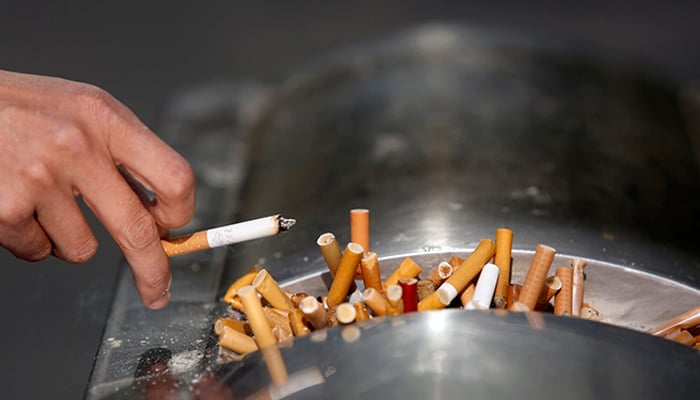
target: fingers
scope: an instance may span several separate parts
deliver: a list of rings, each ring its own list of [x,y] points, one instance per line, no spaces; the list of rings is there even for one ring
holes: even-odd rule
[[[13,223],[0,223],[0,244],[7,249],[18,258],[30,261],[39,261],[44,259],[51,255],[52,249],[52,245],[49,239],[37,221],[31,216]],[[1,221],[6,221],[6,218],[0,216]]]
[[[131,189],[116,168],[103,165],[92,170],[78,186],[85,202],[92,210],[108,231],[122,251],[131,268],[136,287],[144,304],[152,309],[161,308],[167,304],[170,296],[169,289],[171,276],[167,257],[162,248],[157,224],[154,218],[144,207],[137,196]]]

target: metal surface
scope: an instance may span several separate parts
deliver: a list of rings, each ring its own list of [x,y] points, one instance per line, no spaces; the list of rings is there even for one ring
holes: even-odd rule
[[[204,376],[232,372],[226,382],[235,388],[249,368],[246,390],[261,389],[267,382],[254,358],[220,368],[212,328],[214,319],[226,311],[217,299],[234,279],[257,262],[265,265],[276,279],[293,284],[316,285],[325,267],[314,242],[320,233],[332,231],[341,243],[349,240],[347,210],[359,206],[372,211],[372,247],[382,258],[384,273],[394,259],[410,254],[429,266],[435,257],[470,251],[482,237],[493,237],[496,227],[507,226],[515,230],[516,269],[521,275],[529,254],[539,242],[555,247],[560,255],[589,258],[589,299],[610,322],[640,330],[698,303],[700,264],[692,233],[700,212],[700,181],[672,90],[634,71],[503,38],[486,37],[452,28],[434,27],[407,33],[374,46],[353,49],[289,77],[281,87],[252,90],[228,103],[225,91],[202,92],[200,113],[181,133],[214,132],[210,139],[184,142],[202,178],[226,177],[203,195],[198,223],[208,227],[226,222],[220,218],[246,219],[279,212],[299,220],[292,233],[236,246],[226,251],[173,260],[174,278],[172,305],[157,313],[142,308],[127,273],[122,279],[87,396],[91,398],[145,397],[148,388],[162,380],[163,373],[144,373],[140,365],[163,364],[178,383],[170,394],[191,397]],[[505,342],[515,347],[522,377],[508,366],[501,378],[524,383],[547,365],[564,365],[546,349],[539,370],[523,365],[535,349],[544,348],[557,329],[571,328],[575,350],[553,340],[569,357],[561,374],[580,372],[593,383],[606,384],[593,394],[613,394],[629,376],[619,365],[627,365],[644,383],[675,391],[670,378],[667,386],[656,380],[653,360],[663,366],[668,357],[697,361],[697,353],[641,333],[588,322],[545,318],[544,336],[525,334],[523,326],[507,332],[496,329],[522,316],[484,319],[479,315],[478,330],[492,333],[476,348],[490,355]],[[449,375],[456,365],[477,353],[446,352],[447,362],[423,380],[406,380],[432,387],[442,373],[445,379],[462,379],[462,375]],[[428,335],[421,328],[408,341],[428,340],[427,349],[462,348],[453,335]],[[363,391],[354,379],[366,371],[353,368],[335,376],[330,392],[342,386]],[[472,326],[472,318],[449,313],[440,320]],[[612,353],[616,372],[601,376],[593,367],[609,363]],[[389,333],[368,334],[370,342],[388,341]],[[370,353],[392,343],[376,343],[357,351]],[[429,325],[426,317],[410,317],[405,324]],[[366,389],[383,394],[391,385],[376,385]],[[405,360],[389,366],[405,365],[416,353],[404,353]],[[227,103],[224,114],[206,112]],[[330,338],[343,334],[337,329],[327,331]],[[573,381],[569,374],[553,385]],[[206,164],[213,155],[220,163]],[[392,368],[387,379],[400,374]]]

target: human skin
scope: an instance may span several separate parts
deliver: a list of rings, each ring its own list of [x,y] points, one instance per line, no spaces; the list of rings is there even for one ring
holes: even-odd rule
[[[51,255],[71,263],[83,263],[97,252],[98,242],[81,211],[77,198],[81,198],[119,246],[131,268],[136,287],[145,306],[156,309],[166,305],[170,297],[169,288],[171,277],[168,260],[159,240],[170,230],[181,227],[192,218],[195,203],[194,176],[189,163],[150,130],[126,107],[103,90],[94,86],[57,78],[23,74],[0,70],[0,207],[0,244],[19,258],[31,261],[40,261]],[[153,195],[146,197],[143,187]]]

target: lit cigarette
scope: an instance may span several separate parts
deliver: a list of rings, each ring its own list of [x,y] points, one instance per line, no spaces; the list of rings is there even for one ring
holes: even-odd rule
[[[236,298],[238,289],[242,287],[247,285],[251,285],[255,277],[261,268],[259,265],[254,265],[250,270],[240,277],[230,285],[223,297],[224,303],[230,304]]]
[[[418,280],[415,278],[406,279],[408,278],[402,278],[398,281],[402,291],[403,312],[406,313],[413,312],[417,311],[418,298],[417,293],[417,288]]]
[[[500,228],[496,230],[496,251],[494,257],[494,263],[499,269],[499,276],[494,293],[494,304],[497,308],[502,309],[506,308],[506,300],[508,288],[510,283],[511,267],[511,257],[513,237],[513,233],[511,229],[505,228]]]
[[[572,315],[572,292],[573,270],[568,267],[559,267],[556,271],[556,275],[560,280],[562,284],[561,288],[555,296],[554,310],[554,314],[560,316],[568,316]]]
[[[293,333],[295,337],[300,337],[308,334],[312,331],[305,325],[305,317],[303,313],[300,309],[296,308],[289,312],[289,320]]]
[[[309,296],[301,301],[299,308],[305,316],[307,321],[316,329],[322,329],[330,324],[330,316],[327,310],[313,297]]]
[[[520,293],[518,300],[510,309],[514,311],[521,311],[524,309],[533,310],[535,306],[543,285],[557,250],[545,245],[539,244],[537,246]]]
[[[370,213],[368,209],[352,209],[350,212],[350,232],[351,242],[358,243],[364,248],[366,252],[370,252]]]
[[[249,324],[255,336],[256,342],[261,349],[266,347],[275,345],[277,343],[271,327],[265,314],[256,289],[251,285],[241,287],[238,291],[238,295],[244,307]]]
[[[328,293],[327,303],[330,308],[335,307],[344,301],[351,287],[354,282],[354,278],[357,265],[359,264],[364,252],[364,248],[360,245],[351,241],[347,246],[345,251],[341,259],[339,266]]]
[[[358,302],[353,303],[353,305],[356,310],[356,321],[361,321],[365,320],[370,319],[370,315],[363,302],[358,301]]]
[[[220,345],[237,353],[242,355],[257,351],[258,350],[258,346],[253,338],[232,328],[224,326],[218,340]]]
[[[673,318],[666,322],[650,330],[649,333],[653,335],[664,336],[678,328],[688,329],[700,324],[700,306],[698,306]]]
[[[243,321],[231,318],[220,317],[216,320],[214,326],[214,330],[217,335],[222,335],[224,328],[232,329],[244,334],[248,335],[252,334],[249,324]]]
[[[453,274],[454,270],[453,266],[448,262],[443,261],[436,266],[431,272],[427,279],[433,283],[434,288],[437,288],[446,280]]]
[[[324,233],[319,236],[317,243],[325,262],[333,278],[335,276],[338,266],[342,257],[342,253],[338,243],[335,237],[332,233]]]
[[[386,289],[385,295],[387,300],[387,315],[398,315],[403,313],[402,290],[401,286],[396,284],[392,285],[389,285]]]
[[[373,288],[369,288],[364,290],[363,294],[363,298],[366,306],[370,309],[375,316],[383,316],[387,314],[387,300],[380,292]]]
[[[357,315],[357,311],[353,305],[346,302],[347,303],[342,303],[336,307],[335,311],[336,317],[339,323],[344,325],[352,323],[355,321]]]
[[[378,261],[378,255],[374,252],[370,251],[365,253],[361,260],[361,267],[362,277],[365,287],[368,288],[372,287],[380,291],[383,290],[381,278],[381,273]]]
[[[271,216],[209,229],[178,237],[167,240],[161,240],[162,246],[165,252],[169,256],[175,256],[194,252],[233,244],[265,237],[274,236],[291,228],[296,222],[296,220],[282,217],[278,215]]]
[[[578,317],[580,316],[581,308],[583,304],[584,296],[584,269],[588,263],[580,259],[571,259],[570,264],[573,269],[572,286],[572,315]]]
[[[252,285],[272,307],[282,310],[288,311],[294,308],[294,306],[291,300],[284,291],[280,288],[278,284],[272,277],[267,270],[263,269],[256,275],[252,283]]]
[[[427,298],[421,301],[418,306],[418,311],[443,308],[450,304],[451,302],[481,270],[486,263],[492,258],[495,252],[495,243],[489,239],[483,239],[477,247],[455,272],[453,272],[452,276],[443,283],[437,291]]]
[[[555,275],[553,275],[546,278],[539,296],[536,303],[535,308],[537,310],[541,310],[545,308],[549,304],[551,300],[555,295],[562,287],[562,282],[560,278]]]
[[[487,263],[483,268],[478,279],[472,300],[464,308],[470,310],[472,309],[485,310],[490,308],[499,275],[499,268],[496,264]]]
[[[422,272],[422,268],[409,257],[406,257],[401,263],[391,274],[384,282],[383,285],[384,289],[391,285],[396,285],[401,278],[415,278]]]
[[[506,301],[507,301],[507,309],[510,309],[518,300],[522,289],[522,285],[518,284],[510,284],[508,289]]]

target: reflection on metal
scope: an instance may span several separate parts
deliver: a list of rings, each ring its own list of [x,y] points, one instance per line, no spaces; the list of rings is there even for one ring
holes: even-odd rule
[[[631,71],[570,55],[558,48],[537,47],[499,36],[486,36],[445,26],[414,30],[373,46],[351,49],[296,73],[278,87],[218,86],[197,91],[174,107],[162,132],[192,163],[200,181],[197,216],[190,231],[278,211],[298,219],[296,227],[286,235],[173,259],[172,305],[158,313],[143,309],[127,269],[122,275],[87,395],[88,399],[145,397],[149,385],[164,382],[162,374],[134,377],[140,358],[155,348],[164,348],[180,360],[178,373],[166,375],[182,398],[204,389],[219,396],[254,394],[271,383],[260,352],[225,365],[217,364],[218,351],[212,329],[215,318],[227,312],[219,299],[233,280],[260,263],[285,287],[328,292],[327,267],[315,242],[322,232],[332,232],[342,247],[349,241],[348,209],[367,208],[372,212],[371,247],[379,256],[383,275],[408,254],[426,270],[450,254],[465,255],[485,237],[493,238],[496,229],[505,225],[514,231],[513,280],[521,282],[535,246],[541,242],[558,250],[553,267],[568,265],[569,256],[587,259],[586,301],[600,311],[604,323],[532,314],[439,311],[363,321],[357,336],[338,328],[314,332],[280,350],[290,378],[297,372],[318,367],[326,381],[293,394],[289,398],[435,398],[534,397],[546,384],[569,389],[567,398],[633,397],[679,398],[697,392],[698,352],[640,332],[699,304],[700,252],[693,242],[700,213],[700,179],[673,91]]]

